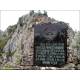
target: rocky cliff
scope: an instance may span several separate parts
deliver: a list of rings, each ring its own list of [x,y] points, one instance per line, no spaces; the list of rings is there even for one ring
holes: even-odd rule
[[[7,37],[8,38],[4,38],[8,40],[7,41],[5,44],[1,53],[1,64],[0,62],[1,67],[0,68],[3,69],[41,69],[41,68],[37,66],[33,66],[33,62],[34,48],[34,29],[33,25],[36,24],[40,24],[49,23],[56,24],[60,23],[68,26],[68,31],[67,29],[68,36],[68,40],[67,38],[68,44],[68,49],[70,44],[72,40],[72,39],[74,36],[74,32],[69,26],[67,23],[61,22],[49,17],[48,16],[46,12],[43,13],[43,14],[39,12],[37,13],[33,12],[35,11],[30,11],[30,13],[19,18],[18,23],[12,26],[10,26],[8,27],[5,33]],[[73,58],[68,56],[68,57],[70,59]],[[68,54],[70,53],[68,50]],[[70,60],[68,62],[69,64]],[[53,68],[56,69],[58,68]]]

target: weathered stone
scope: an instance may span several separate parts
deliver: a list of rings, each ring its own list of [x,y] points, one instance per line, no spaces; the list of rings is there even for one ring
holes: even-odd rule
[[[38,15],[40,14],[33,12],[35,13],[31,12],[30,14],[26,15],[23,16],[19,18],[19,20],[17,24],[17,26],[14,32],[11,37],[8,41],[3,50],[4,50],[5,53],[10,52],[12,53],[13,51],[14,53],[12,56],[12,57],[11,61],[7,62],[7,60],[6,56],[2,56],[4,57],[4,60],[5,68],[7,64],[10,68],[12,66],[13,69],[42,69],[42,67],[34,66],[33,65],[34,48],[34,29],[33,25],[36,24],[34,25],[39,24],[49,23],[56,24],[63,24],[61,25],[65,24],[63,25],[68,26],[68,32],[67,30],[68,34],[68,48],[69,46],[73,36],[71,35],[75,35],[73,33],[73,31],[69,26],[67,23],[61,22],[54,19],[49,18],[51,17],[45,16],[43,15],[45,14],[42,14]],[[70,65],[66,65],[63,69],[72,69],[74,68],[74,64],[68,64]],[[74,53],[71,53],[69,57],[68,55],[69,60],[70,58],[69,63],[72,62],[73,62],[72,55]],[[49,68],[51,67],[48,67],[44,69],[59,69],[55,67]]]

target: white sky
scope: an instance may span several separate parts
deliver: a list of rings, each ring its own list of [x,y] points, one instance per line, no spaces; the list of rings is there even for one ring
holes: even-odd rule
[[[78,32],[79,28],[79,11],[47,11],[49,17],[51,17],[59,21],[63,21],[64,22],[69,23],[70,27],[74,28],[73,29],[73,30],[77,30]],[[24,15],[30,12],[28,11],[1,11],[1,25],[0,29],[4,31],[9,25],[13,25],[17,23],[20,16],[21,17],[23,15]]]

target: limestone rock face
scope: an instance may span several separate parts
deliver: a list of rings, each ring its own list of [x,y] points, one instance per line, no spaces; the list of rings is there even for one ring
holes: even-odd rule
[[[51,18],[43,14],[33,13],[29,13],[31,14],[25,15],[19,18],[19,20],[17,24],[17,26],[14,32],[11,36],[9,40],[7,42],[3,50],[5,53],[10,53],[13,55],[8,57],[7,56],[5,57],[10,59],[7,61],[7,59],[4,60],[6,60],[4,65],[7,66],[8,64],[10,68],[11,67],[14,69],[40,69],[40,68],[36,66],[34,68],[33,63],[34,47],[34,29],[33,25],[36,24],[49,23],[56,24],[60,21],[56,21],[55,19],[51,19]],[[68,25],[68,35],[69,39],[68,37],[68,42],[72,41],[71,40],[71,36],[74,35],[73,32],[73,31]],[[60,22],[63,23],[64,25],[64,22]],[[66,23],[65,23],[66,25],[68,24]],[[4,68],[5,70],[5,67]]]
[[[67,62],[69,63],[73,62],[74,56],[75,56],[73,51],[71,47],[71,44],[75,34],[74,35],[74,30],[73,32],[72,28],[69,27],[67,31],[68,34],[67,35],[68,39],[67,37],[67,54],[68,52],[67,56],[68,58]]]
[[[29,15],[31,14],[25,15],[19,18],[19,20],[17,24],[17,27],[15,31],[11,37],[8,41],[4,48],[4,52],[6,53],[10,52],[13,53],[14,51],[14,55],[12,56],[12,60],[9,61],[12,62],[15,66],[15,67],[19,66],[17,67],[20,68],[20,66],[32,66],[33,65],[33,61],[34,47],[34,29],[33,25],[36,24],[46,23],[51,22],[53,23],[58,22],[53,19],[49,18],[49,17],[42,14],[40,15],[37,13],[33,13],[35,14]]]

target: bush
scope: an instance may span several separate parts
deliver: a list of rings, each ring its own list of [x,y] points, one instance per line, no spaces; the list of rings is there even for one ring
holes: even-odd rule
[[[0,37],[0,54],[3,50],[3,49],[7,42],[11,37],[17,27],[17,25],[12,25],[14,26],[10,26],[7,28],[7,32],[2,35],[4,36]],[[8,34],[8,35],[5,34],[9,33]]]
[[[7,52],[6,55],[9,56],[13,56],[15,52],[16,51],[12,52]]]
[[[12,64],[8,63],[6,63],[2,69],[7,70],[13,70],[14,68]]]
[[[17,27],[17,25],[12,25],[14,26],[9,26],[7,29],[8,34],[10,35],[11,33],[15,33],[14,32]]]
[[[7,42],[7,39],[3,38],[5,39],[0,39],[0,53],[6,44]]]

